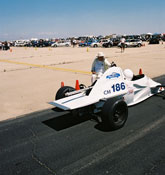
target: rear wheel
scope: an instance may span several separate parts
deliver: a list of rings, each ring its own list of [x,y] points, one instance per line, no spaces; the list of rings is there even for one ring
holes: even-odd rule
[[[57,92],[55,98],[55,100],[58,100],[65,97],[67,96],[65,95],[67,92],[71,92],[75,90],[75,88],[68,86],[64,86],[60,88]]]
[[[105,103],[102,109],[102,116],[101,114],[102,120],[106,128],[111,130],[115,130],[123,127],[128,117],[128,108],[126,102],[122,100],[112,99],[108,99]]]
[[[141,44],[138,44],[137,47],[141,47]]]

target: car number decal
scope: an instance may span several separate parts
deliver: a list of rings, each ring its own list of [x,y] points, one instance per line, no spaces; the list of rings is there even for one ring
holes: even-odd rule
[[[126,87],[124,82],[121,83],[113,84],[111,87],[111,91],[110,89],[106,90],[105,89],[103,93],[105,94],[103,95],[107,95],[111,94],[112,91],[113,93],[125,90]]]
[[[126,90],[124,89],[126,88],[124,82],[120,83],[121,84],[118,83],[113,85],[112,88],[113,92],[116,92],[117,90],[117,92],[122,90]]]

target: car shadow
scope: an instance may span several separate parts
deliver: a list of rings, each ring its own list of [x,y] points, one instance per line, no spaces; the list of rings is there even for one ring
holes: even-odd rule
[[[41,122],[43,123],[49,127],[57,131],[60,131],[74,126],[89,120],[91,120],[91,116],[82,116],[80,117],[71,115],[71,113],[66,113],[68,114],[60,115],[57,117]],[[58,112],[60,112],[59,110]]]
[[[91,121],[91,122],[95,123],[94,128],[97,130],[104,132],[109,132],[113,131],[111,129],[107,129],[103,123],[95,116],[91,115],[78,116],[74,116],[70,113],[66,113],[64,114],[62,113],[63,111],[57,108],[55,108],[51,109],[55,112],[58,112],[58,116],[55,117],[44,121],[42,123],[51,128],[57,131],[66,130],[64,129],[70,128],[72,127],[80,124],[87,121]]]

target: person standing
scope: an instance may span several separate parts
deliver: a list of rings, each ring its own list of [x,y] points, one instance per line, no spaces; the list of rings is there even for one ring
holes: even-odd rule
[[[120,41],[121,45],[121,53],[123,53],[125,49],[125,38],[123,36]]]

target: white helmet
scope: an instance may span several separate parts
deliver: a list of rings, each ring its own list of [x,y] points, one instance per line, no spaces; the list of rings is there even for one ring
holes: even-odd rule
[[[124,72],[123,72],[127,80],[131,81],[133,77],[133,73],[132,70],[128,69],[125,69]]]

